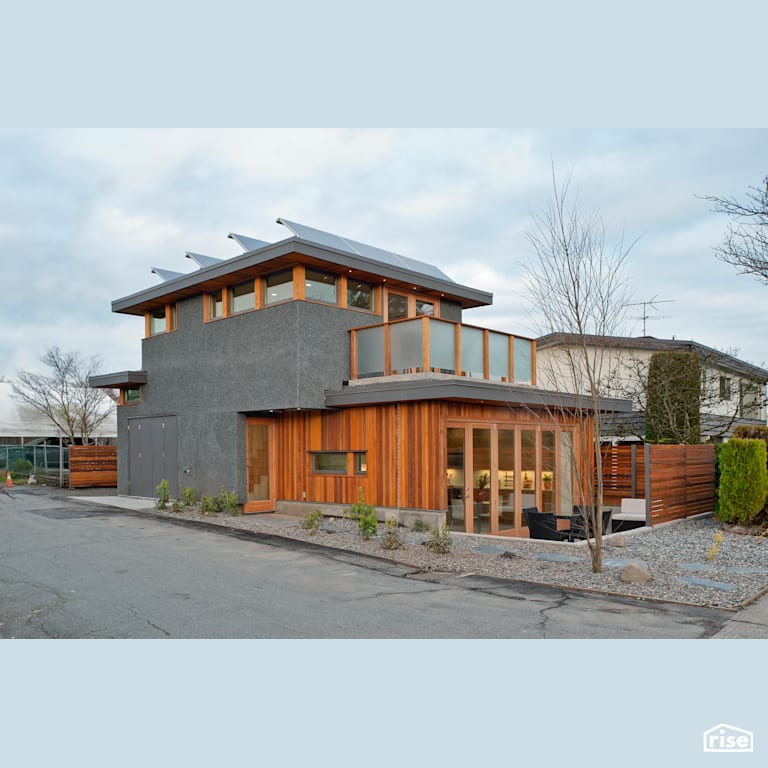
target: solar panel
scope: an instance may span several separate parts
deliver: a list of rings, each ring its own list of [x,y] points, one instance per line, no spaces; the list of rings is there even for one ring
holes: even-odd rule
[[[427,263],[406,257],[399,254],[326,232],[278,217],[277,222],[287,227],[295,236],[307,241],[363,257],[370,260],[404,269],[423,275],[451,282],[455,282],[439,269]]]
[[[246,236],[233,233],[229,233],[227,237],[234,240],[243,250],[244,253],[259,249],[269,245],[271,245],[271,243]]]
[[[150,272],[161,278],[165,282],[181,277],[186,276],[182,273],[170,270],[152,267]]]
[[[203,268],[223,261],[220,259],[192,252],[186,252],[185,256],[197,263],[200,268]]]

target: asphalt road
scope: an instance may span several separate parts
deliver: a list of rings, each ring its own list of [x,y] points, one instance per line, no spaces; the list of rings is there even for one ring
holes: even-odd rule
[[[0,500],[0,638],[421,638],[696,638],[713,636],[733,614],[726,611],[622,599],[483,578],[433,574],[419,575],[392,563],[285,540],[201,528],[36,493],[20,493]]]

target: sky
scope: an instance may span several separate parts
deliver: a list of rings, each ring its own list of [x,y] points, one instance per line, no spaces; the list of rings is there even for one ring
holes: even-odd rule
[[[524,297],[522,283],[533,216],[552,199],[552,174],[569,181],[582,211],[601,215],[608,244],[634,242],[627,264],[634,301],[658,301],[647,309],[646,333],[660,338],[692,339],[761,366],[768,362],[764,307],[768,288],[714,257],[729,222],[703,196],[740,197],[768,173],[768,129],[512,129],[404,128],[18,129],[0,129],[0,254],[8,280],[0,325],[0,375],[11,379],[18,369],[40,369],[39,358],[51,345],[102,358],[102,372],[141,368],[142,319],[111,313],[111,301],[159,283],[152,266],[188,273],[197,267],[183,256],[187,250],[227,259],[241,252],[227,234],[232,232],[274,242],[291,234],[275,220],[282,217],[432,263],[460,283],[494,293],[493,306],[465,312],[465,321],[520,335],[536,336],[540,318]],[[627,334],[643,334],[643,307],[629,307]]]

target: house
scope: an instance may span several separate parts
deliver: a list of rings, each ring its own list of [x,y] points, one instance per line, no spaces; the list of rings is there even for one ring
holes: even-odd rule
[[[703,441],[717,441],[731,435],[734,427],[741,424],[750,425],[766,425],[766,387],[768,371],[727,354],[694,341],[648,337],[585,336],[586,347],[600,376],[601,390],[606,396],[629,398],[635,402],[634,414],[615,414],[605,420],[603,434],[605,440],[641,439],[645,433],[644,406],[648,367],[655,352],[688,352],[696,355],[700,363],[701,376],[700,393],[701,437]],[[573,376],[568,358],[578,347],[579,338],[576,334],[554,333],[536,339],[539,382],[545,386],[567,386],[572,391],[586,391]]]
[[[358,500],[359,492],[384,517],[448,524],[453,530],[526,536],[522,507],[569,513],[577,499],[575,472],[585,472],[582,450],[589,447],[590,431],[575,412],[583,406],[582,397],[548,391],[536,386],[536,341],[464,323],[464,313],[492,303],[491,293],[459,284],[432,265],[279,218],[292,235],[274,244],[231,233],[243,253],[225,260],[188,252],[199,268],[187,274],[154,268],[164,282],[113,302],[111,310],[143,318],[142,369],[92,377],[91,386],[118,388],[118,492],[154,497],[156,485],[166,478],[174,496],[185,486],[207,495],[234,488],[246,512],[339,512]],[[605,407],[629,412],[629,402],[606,400]]]

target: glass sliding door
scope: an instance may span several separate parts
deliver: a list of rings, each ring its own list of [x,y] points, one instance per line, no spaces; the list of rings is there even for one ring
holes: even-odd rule
[[[447,456],[448,460],[447,475],[447,527],[451,530],[462,532],[466,530],[465,493],[465,427],[447,427]]]
[[[473,527],[474,533],[491,533],[491,457],[492,449],[490,428],[473,428],[472,433],[472,469]]]
[[[511,429],[498,429],[497,437],[498,457],[498,479],[497,496],[498,528],[499,532],[510,531],[516,527],[515,478],[515,431]]]

